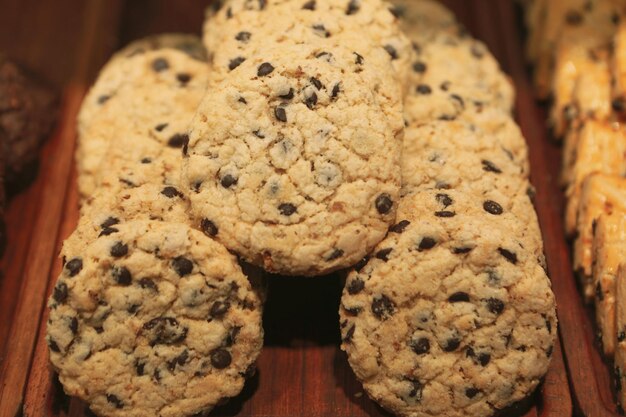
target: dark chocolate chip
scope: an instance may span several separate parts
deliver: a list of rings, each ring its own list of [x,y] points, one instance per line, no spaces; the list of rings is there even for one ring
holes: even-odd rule
[[[222,341],[222,346],[230,347],[231,346],[235,343],[236,338],[240,332],[241,328],[240,326],[236,326],[232,328],[231,328],[228,333],[223,342]]]
[[[264,76],[266,76],[273,72],[275,68],[268,62],[264,62],[258,67],[257,74],[259,77]]]
[[[445,346],[443,346],[444,351],[449,352],[451,352],[457,349],[460,345],[461,341],[457,338],[453,337],[453,338],[447,340]]]
[[[168,69],[169,68],[169,64],[167,60],[163,58],[156,58],[152,63],[152,67],[155,72],[161,72]]]
[[[177,80],[182,84],[186,84],[190,81],[192,77],[190,74],[186,73],[178,73],[176,76]]]
[[[409,397],[413,398],[417,401],[421,401],[422,400],[423,392],[423,388],[424,388],[423,384],[418,381],[410,381],[412,385],[412,389],[409,393]]]
[[[147,278],[142,278],[139,282],[140,287],[144,289],[150,289],[154,291],[158,292],[158,289],[155,283],[151,280]]]
[[[288,92],[288,93],[280,95],[278,96],[281,98],[287,100],[289,100],[293,99],[294,95],[294,89],[292,88],[290,88]]]
[[[59,282],[54,288],[53,293],[53,298],[56,302],[61,303],[65,302],[68,296],[68,289],[67,285],[63,282]]]
[[[101,228],[105,228],[110,227],[114,225],[119,224],[119,219],[113,217],[109,217],[102,223],[100,225]]]
[[[178,197],[183,198],[183,194],[173,186],[165,186],[161,192],[161,194],[169,198],[171,198]]]
[[[253,134],[257,137],[264,140],[265,136],[260,130],[256,130],[252,132],[254,133]]]
[[[168,141],[168,146],[174,148],[182,148],[189,140],[189,138],[187,134],[183,134],[177,133],[172,136]]]
[[[498,248],[498,252],[504,257],[511,263],[513,264],[517,264],[517,256],[515,253],[503,248]]]
[[[110,95],[102,95],[98,97],[97,101],[99,105],[101,105],[107,102],[111,97]]]
[[[281,106],[277,106],[274,112],[276,119],[282,122],[287,122],[287,116],[285,108]]]
[[[487,309],[492,313],[498,315],[502,313],[505,307],[504,303],[502,300],[495,298],[490,298],[486,300],[487,305]]]
[[[554,346],[552,344],[551,347],[550,345],[546,351],[546,355],[547,357],[551,357],[553,353]]]
[[[145,363],[138,360],[136,360],[134,365],[135,367],[136,374],[139,376],[143,376],[144,374],[145,367]]]
[[[357,13],[360,9],[360,5],[358,0],[350,0],[347,7],[346,12],[347,15],[353,15]]]
[[[362,270],[367,264],[369,260],[369,257],[366,256],[363,258],[354,265],[354,269],[358,272]]]
[[[307,10],[311,10],[311,11],[315,10],[316,6],[316,1],[314,0],[310,0],[303,4],[302,9]]]
[[[447,211],[443,210],[445,211],[438,211],[433,214],[437,217],[446,218],[450,218],[455,216],[457,214],[453,211]]]
[[[439,87],[442,91],[448,91],[451,85],[450,81],[445,81],[441,83]]]
[[[465,393],[466,396],[471,399],[472,398],[473,398],[480,392],[479,389],[478,389],[474,387],[469,387],[471,388],[466,388]]]
[[[348,343],[350,343],[351,342],[354,335],[356,325],[354,323],[348,330],[346,333],[345,337],[343,338],[343,342]]]
[[[471,53],[475,58],[480,59],[484,57],[485,52],[484,48],[477,43],[473,44],[470,50]]]
[[[457,247],[453,249],[453,253],[456,254],[465,254],[470,252],[474,249],[471,247]]]
[[[218,230],[217,226],[210,220],[205,218],[201,220],[201,230],[208,236],[213,237],[217,235],[218,234]]]
[[[374,298],[371,305],[372,312],[379,320],[383,320],[390,316],[394,314],[395,310],[395,304],[385,295],[381,295],[381,296]]]
[[[344,255],[344,251],[341,249],[335,248],[331,254],[326,258],[326,261],[332,261],[337,259]]]
[[[469,294],[465,292],[457,292],[453,294],[448,298],[448,301],[452,303],[461,302],[469,302],[470,300]]]
[[[425,84],[421,84],[416,87],[416,92],[422,95],[428,95],[432,93],[432,91],[431,87]]]
[[[310,80],[313,85],[318,89],[316,90],[321,90],[323,87],[323,85],[321,81],[314,77],[311,77]]]
[[[416,340],[412,340],[410,343],[410,348],[417,354],[425,354],[429,352],[430,350],[430,342],[428,338],[423,337]]]
[[[354,278],[356,279],[351,280],[347,287],[347,290],[350,295],[354,295],[359,293],[364,289],[365,285],[364,281],[359,278]]]
[[[247,104],[247,102],[244,97],[239,97],[238,102],[242,103],[243,104]]]
[[[392,60],[394,60],[398,59],[398,55],[397,51],[392,45],[388,44],[384,46],[385,51],[388,53]]]
[[[341,90],[340,87],[340,83],[336,83],[333,88],[331,93],[331,97],[332,99],[336,99]]]
[[[379,213],[384,215],[385,214],[389,213],[389,212],[393,206],[393,202],[388,194],[381,194],[376,198],[375,203],[376,208]]]
[[[403,220],[390,227],[389,231],[391,232],[400,234],[403,233],[406,228],[410,225],[410,221],[406,220]]]
[[[128,245],[127,245],[120,241],[118,241],[111,247],[110,251],[110,255],[117,258],[127,255],[128,251]]]
[[[431,249],[436,245],[436,241],[434,238],[430,237],[424,237],[420,242],[418,245],[418,251],[422,251]]]
[[[138,310],[140,306],[139,304],[133,304],[126,310],[131,314],[135,314]]]
[[[242,31],[238,33],[237,34],[235,37],[236,40],[242,42],[247,42],[249,41],[251,37],[251,33],[246,31]]]
[[[316,24],[311,27],[315,30],[315,31],[320,33],[325,37],[327,38],[331,36],[330,32],[326,30],[323,24]]]
[[[47,343],[49,348],[51,351],[59,353],[60,351],[60,349],[57,343],[53,339],[49,339]]]
[[[413,71],[415,71],[417,73],[422,73],[426,72],[427,68],[427,66],[424,62],[420,61],[415,61],[417,62],[413,63]]]
[[[355,62],[356,64],[361,65],[362,65],[364,61],[364,57],[358,53],[357,52],[353,52],[356,57]]]
[[[310,109],[313,110],[318,100],[317,94],[314,92],[312,92],[311,95],[306,98],[305,101],[306,106]]]
[[[115,266],[112,270],[112,274],[114,279],[119,285],[126,286],[130,285],[132,281],[132,276],[129,270],[125,266],[119,267]]]
[[[115,408],[120,409],[124,407],[124,404],[116,395],[112,394],[107,394],[106,396],[107,402],[108,402],[114,406]]]
[[[483,204],[483,209],[487,212],[493,215],[500,215],[503,213],[503,209],[501,205],[494,201],[490,200],[486,200]]]
[[[228,67],[230,71],[234,70],[235,69],[243,63],[246,59],[247,58],[243,57],[240,56],[230,60]]]
[[[186,338],[188,330],[186,327],[181,326],[179,322],[175,318],[169,317],[158,317],[146,322],[143,326],[143,331],[148,332],[151,347],[157,344],[173,344],[181,342]]]
[[[180,277],[182,277],[191,273],[193,269],[193,262],[190,260],[182,256],[177,256],[179,257],[174,258],[172,262],[172,267]]]
[[[393,248],[388,248],[378,251],[375,255],[375,257],[384,261],[387,262],[389,258],[388,259],[389,254],[393,251]]]
[[[185,364],[188,360],[189,358],[189,353],[187,349],[185,349],[182,353],[170,361],[168,363],[168,369],[172,372],[176,369],[176,365],[181,366]]]
[[[226,350],[222,348],[217,348],[210,353],[210,357],[212,365],[217,369],[223,369],[228,367],[231,363],[232,359],[230,353]]]
[[[145,157],[147,158],[142,158],[141,161],[142,164],[148,164],[152,162],[151,158],[149,158]]]
[[[77,275],[81,271],[83,266],[83,262],[81,258],[72,258],[72,259],[68,261],[65,265],[65,269],[67,272],[69,277],[73,277]]]
[[[231,304],[227,301],[215,301],[212,305],[210,311],[210,316],[216,318],[223,317],[229,309]]]
[[[500,169],[492,162],[488,160],[482,160],[483,170],[489,172],[498,173],[498,174],[502,173],[501,169]]]
[[[347,315],[350,316],[355,317],[359,315],[362,310],[362,308],[361,307],[345,308],[344,306],[344,309]]]
[[[107,227],[102,229],[99,235],[99,237],[112,235],[111,234],[119,232],[120,231],[116,228],[111,227]]]
[[[453,204],[453,200],[448,194],[440,193],[436,195],[436,200],[445,207],[447,207]]]
[[[229,188],[234,185],[237,185],[239,179],[229,174],[227,174],[222,177],[220,184],[225,188]]]
[[[612,107],[615,112],[619,113],[623,113],[626,109],[626,99],[623,97],[617,97],[619,98],[615,98],[612,102]]]
[[[597,282],[595,287],[595,291],[596,299],[601,302],[602,301],[604,300],[604,295],[601,284],[600,282]]]
[[[278,206],[278,209],[281,215],[287,216],[291,216],[293,214],[297,212],[297,207],[294,205],[290,203],[283,203]]]

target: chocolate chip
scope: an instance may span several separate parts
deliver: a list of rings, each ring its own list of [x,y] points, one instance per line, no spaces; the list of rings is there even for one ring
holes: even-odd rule
[[[487,212],[493,215],[500,215],[503,213],[503,209],[501,205],[494,201],[490,200],[486,200],[483,204],[483,209]]]
[[[409,397],[413,398],[417,401],[421,401],[423,394],[423,388],[424,388],[423,384],[418,381],[410,381],[412,385],[412,389],[409,393]]]
[[[128,245],[125,244],[120,241],[118,241],[111,247],[110,252],[111,256],[118,258],[127,255],[128,251]]]
[[[326,261],[332,261],[337,259],[344,255],[344,251],[341,249],[336,248],[333,251],[326,259]]]
[[[268,62],[264,62],[258,67],[257,74],[259,77],[264,76],[266,76],[273,72],[275,68]]]
[[[278,209],[281,215],[287,216],[291,216],[293,214],[297,212],[297,207],[294,205],[290,203],[283,203],[278,206]]]
[[[68,289],[67,285],[63,282],[59,282],[54,288],[53,293],[53,298],[56,302],[61,303],[65,302],[68,296]]]
[[[341,90],[340,89],[340,83],[336,83],[333,88],[331,93],[331,97],[332,99],[336,99]]]
[[[151,158],[149,158],[145,157],[147,158],[142,158],[140,162],[143,164],[148,164],[152,162]]]
[[[98,237],[107,236],[111,235],[111,234],[119,232],[120,231],[116,228],[110,227],[105,227],[107,228],[103,228],[98,236]]]
[[[375,255],[375,257],[384,261],[387,262],[389,258],[388,259],[389,254],[393,251],[393,248],[388,248],[378,251]]]
[[[170,186],[165,186],[161,192],[161,194],[169,198],[171,198],[178,197],[183,198],[183,194],[174,187]]]
[[[428,338],[423,337],[416,340],[412,340],[410,343],[410,348],[417,354],[425,354],[429,352],[430,350],[430,342]]]
[[[351,280],[347,287],[347,290],[350,295],[355,295],[359,293],[364,289],[365,285],[364,281],[359,278],[354,278],[356,279]]]
[[[471,247],[456,247],[455,249],[454,247],[452,252],[455,254],[465,254],[470,252],[474,249]]]
[[[134,365],[135,367],[136,374],[139,376],[143,376],[144,374],[145,367],[145,363],[138,360],[136,360]]]
[[[503,172],[492,162],[488,160],[482,160],[483,170],[489,172],[497,173],[499,174]]]
[[[331,36],[330,32],[326,30],[323,24],[316,24],[311,27],[315,30],[315,31],[320,32],[323,36],[327,38]]]
[[[293,99],[294,95],[294,89],[292,88],[290,88],[287,94],[279,95],[279,97],[286,100],[290,100]]]
[[[303,4],[302,9],[307,10],[311,10],[311,11],[315,10],[316,6],[316,1],[314,0],[310,0]]]
[[[168,146],[174,148],[182,148],[184,144],[189,142],[189,138],[187,134],[183,134],[177,133],[172,136],[168,141]]]
[[[106,95],[102,95],[98,97],[97,101],[99,105],[101,105],[107,102],[111,97],[112,96]]]
[[[596,299],[601,302],[604,300],[604,295],[601,284],[600,282],[597,282],[595,287],[595,291]]]
[[[483,47],[480,44],[476,43],[474,44],[473,44],[470,50],[471,53],[475,58],[480,59],[484,57],[485,51]]]
[[[417,62],[413,63],[413,71],[417,73],[425,73],[427,69],[427,65],[424,62],[420,61],[415,61]]]
[[[163,58],[156,58],[152,63],[152,67],[155,72],[161,72],[168,69],[169,68],[169,64],[167,60]]]
[[[349,316],[355,317],[359,315],[362,310],[362,308],[361,307],[345,308],[344,306],[345,313]]]
[[[131,314],[135,314],[138,310],[140,306],[139,304],[133,304],[126,310]]]
[[[190,81],[192,77],[190,74],[184,73],[178,73],[176,76],[177,80],[182,84],[186,84]]]
[[[437,217],[444,218],[450,218],[455,216],[457,214],[453,211],[438,211],[433,214]]]
[[[236,326],[229,330],[229,331],[227,335],[222,343],[222,346],[230,347],[231,346],[235,343],[236,338],[239,333],[241,329],[241,327],[240,326]]]
[[[101,228],[105,228],[110,227],[119,223],[120,222],[119,219],[113,217],[109,217],[102,223],[100,225]]]
[[[81,258],[73,258],[65,264],[65,268],[69,276],[69,277],[73,277],[77,275],[81,271],[83,266],[83,262]]]
[[[151,280],[147,278],[142,278],[139,282],[140,287],[144,289],[150,289],[154,291],[158,292],[158,289],[155,283]]]
[[[503,301],[495,298],[490,298],[486,300],[487,305],[487,309],[492,313],[499,315],[503,312],[505,306]]]
[[[239,179],[229,174],[225,174],[222,178],[220,182],[223,188],[228,188],[234,185],[237,185]]]
[[[285,108],[281,106],[277,106],[274,112],[276,119],[282,122],[287,122],[287,117]]]
[[[247,104],[247,102],[244,97],[239,97],[238,102],[242,103],[243,104]]]
[[[513,264],[517,264],[517,256],[515,253],[503,248],[498,248],[498,252],[504,257],[511,263]]]
[[[620,98],[615,98],[612,102],[612,107],[615,112],[619,113],[623,113],[626,109],[626,99],[623,97],[618,97]]]
[[[443,346],[443,350],[447,352],[451,352],[457,349],[460,345],[461,341],[457,338],[451,338],[447,340],[445,345]]]
[[[436,195],[436,200],[445,207],[447,207],[454,203],[452,199],[448,194],[440,193]]]
[[[47,343],[49,348],[51,351],[59,353],[60,351],[60,349],[57,343],[53,339],[49,339]]]
[[[553,353],[554,346],[552,344],[551,347],[550,345],[546,351],[546,355],[547,357],[551,357]]]
[[[434,238],[430,237],[423,237],[418,246],[418,251],[422,251],[431,249],[436,245],[436,241]]]
[[[372,312],[379,320],[383,320],[390,316],[394,314],[395,310],[395,306],[393,302],[385,294],[375,298],[374,299],[371,305]]]
[[[212,305],[210,311],[210,313],[211,317],[218,318],[224,316],[229,309],[230,307],[230,303],[226,301],[215,301]]]
[[[394,60],[398,59],[398,55],[397,51],[392,45],[388,44],[384,46],[385,51],[388,53],[392,60]]]
[[[416,87],[416,92],[422,95],[429,95],[433,92],[432,91],[431,87],[425,84],[421,84]]]
[[[362,65],[364,61],[364,57],[362,56],[358,53],[357,52],[353,52],[356,57],[355,62],[358,65]]]
[[[254,133],[253,134],[257,137],[264,140],[265,136],[260,130],[256,130],[252,132]]]
[[[181,326],[179,322],[175,318],[169,317],[157,317],[145,323],[142,328],[144,332],[147,332],[150,340],[150,345],[154,346],[158,344],[173,344],[181,342],[186,338],[188,330],[186,327]]]
[[[201,220],[201,230],[208,236],[213,237],[217,235],[218,234],[218,230],[217,226],[210,220],[205,218]]]
[[[581,24],[583,20],[583,17],[581,13],[575,10],[570,10],[566,13],[565,20],[568,24],[573,26],[577,26]]]
[[[626,340],[626,332],[623,330],[618,333],[617,338],[618,342],[622,342],[622,341]]]
[[[354,265],[354,269],[358,272],[362,270],[367,264],[369,260],[369,257],[366,256],[363,258]]]
[[[168,369],[172,372],[176,369],[176,365],[181,366],[185,364],[189,358],[189,353],[187,349],[186,348],[183,352],[172,360],[168,362]]]
[[[470,388],[466,388],[465,393],[466,396],[471,399],[472,398],[473,398],[480,392],[477,388],[471,387]]]
[[[317,94],[315,92],[311,92],[313,93],[305,99],[305,103],[308,108],[312,110],[313,110],[318,100]]]
[[[234,70],[235,69],[243,63],[246,59],[246,58],[240,56],[230,60],[228,67],[230,71]]]
[[[180,277],[182,277],[191,273],[193,269],[193,262],[190,260],[182,256],[177,256],[179,257],[174,258],[172,262],[172,267]]]
[[[347,7],[346,12],[347,15],[352,15],[357,13],[360,9],[360,5],[358,1],[359,0],[350,0]]]
[[[403,233],[406,228],[410,225],[410,221],[406,220],[403,220],[390,227],[389,231],[391,232],[400,234]]]
[[[123,286],[127,286],[131,284],[132,278],[130,271],[125,267],[119,267],[115,266],[112,270],[113,277],[118,284]]]
[[[237,34],[235,37],[236,40],[242,42],[247,42],[249,41],[251,37],[251,33],[246,31],[242,31],[238,33]]]
[[[470,298],[468,294],[464,292],[457,292],[453,294],[448,298],[448,301],[452,303],[461,302],[469,302]]]
[[[441,83],[439,87],[442,91],[448,91],[451,85],[450,81],[445,81]]]
[[[316,90],[321,90],[323,87],[323,85],[321,81],[314,77],[311,77],[310,80],[313,85],[318,89]]]
[[[378,212],[383,215],[389,213],[389,212],[393,206],[393,202],[388,194],[385,193],[378,196],[375,201],[375,205]]]
[[[124,407],[124,403],[115,395],[111,394],[107,394],[106,396],[107,402],[111,403],[115,408],[120,409]]]
[[[343,339],[342,341],[346,343],[350,343],[351,342],[354,335],[356,325],[354,323],[348,330],[346,333],[346,335]]]
[[[230,353],[226,350],[221,348],[217,348],[210,353],[210,357],[212,365],[217,369],[223,369],[228,367],[231,363],[232,359]]]

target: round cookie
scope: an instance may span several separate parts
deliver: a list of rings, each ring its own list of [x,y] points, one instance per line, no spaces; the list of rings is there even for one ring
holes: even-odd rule
[[[555,303],[549,280],[534,254],[528,252],[510,229],[495,226],[481,218],[461,212],[453,217],[436,217],[423,203],[429,197],[418,193],[402,199],[398,211],[398,223],[391,228],[388,237],[376,247],[370,260],[360,263],[348,276],[340,307],[342,347],[347,353],[350,364],[370,397],[399,416],[489,416],[531,394],[547,371],[556,335]]]
[[[199,415],[224,400],[237,395],[251,372],[262,345],[261,303],[233,256],[221,246],[199,232],[181,224],[145,221],[116,224],[92,243],[67,257],[49,302],[50,314],[47,329],[47,339],[52,363],[66,392],[85,400],[96,414],[107,416],[170,417]]]
[[[269,271],[290,275],[321,275],[354,264],[382,239],[394,218],[400,183],[399,160],[401,132],[394,132],[387,124],[387,117],[374,95],[375,86],[361,76],[370,70],[368,62],[350,51],[336,48],[330,58],[314,45],[283,45],[275,49],[268,49],[263,56],[248,59],[231,72],[227,82],[212,85],[200,106],[192,124],[187,152],[183,167],[183,180],[189,191],[192,214],[197,224],[246,260]]]

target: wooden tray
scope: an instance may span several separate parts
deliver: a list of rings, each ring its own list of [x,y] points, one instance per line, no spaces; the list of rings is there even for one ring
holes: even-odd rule
[[[87,3],[76,0],[0,0],[0,47],[41,70],[64,90],[63,114],[59,128],[44,150],[39,178],[35,184],[11,203],[8,215],[10,246],[1,264],[4,275],[0,282],[0,417],[77,417],[90,415],[83,403],[65,396],[55,377],[48,369],[44,335],[47,316],[45,301],[61,268],[56,257],[63,239],[70,234],[77,220],[77,194],[72,159],[75,140],[74,121],[82,96],[97,70],[111,51],[134,38],[161,31],[198,31],[207,1],[187,0],[174,2],[163,0],[91,0]],[[248,383],[240,396],[212,413],[216,416],[389,416],[364,395],[339,348],[338,311],[340,285],[337,276],[314,279],[273,278],[270,284],[270,294],[265,313],[266,345],[260,358],[258,375]],[[567,335],[566,349],[574,375],[588,381],[593,380],[593,372],[580,372],[593,364],[571,344],[577,327],[586,316],[580,305],[569,266],[568,251],[561,228],[561,195],[554,176],[559,159],[558,150],[545,141],[544,116],[535,105],[521,55],[521,44],[514,6],[507,0],[445,0],[475,36],[486,41],[515,82],[518,92],[519,120],[529,141],[533,179],[538,191],[536,203],[544,235],[549,265],[558,301],[563,335]],[[572,415],[572,404],[561,347],[557,340],[551,367],[543,385],[530,400],[506,412],[505,416],[568,417]],[[33,20],[44,28],[39,31],[52,34],[43,40],[34,32],[28,36],[18,29],[33,24]],[[75,64],[56,66],[59,55]],[[581,348],[590,345],[579,335]],[[581,401],[577,395],[581,408],[593,400]],[[76,26],[68,27],[67,15]],[[24,11],[36,9],[35,17]]]

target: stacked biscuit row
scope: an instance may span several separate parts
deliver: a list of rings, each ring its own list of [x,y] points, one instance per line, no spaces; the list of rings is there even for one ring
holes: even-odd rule
[[[584,1],[565,0],[556,2],[534,1],[527,8],[527,20],[530,30],[529,55],[536,65],[536,82],[539,93],[542,97],[552,96],[553,101],[550,113],[550,123],[556,138],[564,140],[563,162],[561,179],[567,198],[565,221],[566,234],[574,239],[574,268],[579,278],[586,302],[595,302],[597,321],[604,352],[609,357],[615,355],[616,377],[623,380],[624,356],[623,325],[615,322],[622,322],[626,319],[618,316],[626,302],[618,293],[619,286],[618,269],[626,257],[626,133],[623,124],[626,108],[626,3],[618,1]],[[621,395],[620,402],[624,403],[626,393]]]
[[[395,9],[414,48],[404,110],[406,125],[402,156],[402,188],[396,221],[383,241],[348,274],[340,308],[342,347],[369,396],[394,413],[404,416],[491,416],[529,395],[547,371],[557,331],[554,299],[544,268],[543,245],[531,200],[532,188],[528,181],[528,159],[525,141],[512,118],[513,92],[509,81],[484,45],[469,36],[447,9],[432,1],[405,1]]]
[[[392,6],[380,0],[229,0],[208,10],[202,43],[191,37],[169,35],[138,41],[120,52],[105,66],[85,100],[79,116],[78,184],[83,200],[79,225],[63,246],[63,269],[50,300],[48,343],[52,362],[67,393],[84,398],[96,413],[109,416],[197,416],[240,391],[262,346],[262,291],[244,275],[234,255],[271,273],[316,276],[351,267],[341,304],[343,348],[370,397],[399,415],[490,415],[531,394],[547,370],[556,332],[554,300],[544,268],[541,237],[531,201],[526,144],[510,114],[513,103],[513,89],[484,45],[470,38],[445,8],[426,0]]]

